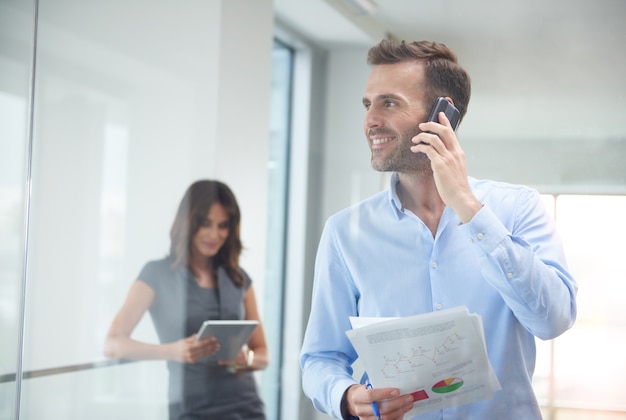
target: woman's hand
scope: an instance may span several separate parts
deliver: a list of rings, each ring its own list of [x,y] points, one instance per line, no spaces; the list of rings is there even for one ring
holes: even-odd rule
[[[171,344],[171,360],[187,363],[195,363],[207,356],[214,354],[219,350],[220,346],[215,337],[208,337],[198,340],[196,338],[198,334],[194,334],[191,336],[180,340]]]
[[[218,364],[224,366],[231,366],[237,369],[250,369],[252,360],[249,358],[251,350],[244,346],[240,351],[235,359],[231,360],[222,360],[218,361]],[[252,353],[252,358],[254,357],[254,353]]]

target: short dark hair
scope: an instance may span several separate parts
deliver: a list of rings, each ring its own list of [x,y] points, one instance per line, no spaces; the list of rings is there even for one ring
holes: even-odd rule
[[[243,248],[240,236],[240,225],[241,213],[236,199],[230,188],[222,182],[211,180],[199,180],[189,186],[182,199],[170,232],[171,243],[170,248],[170,257],[174,260],[172,266],[177,267],[188,266],[191,243],[194,236],[198,231],[213,204],[218,203],[223,206],[229,217],[229,234],[224,244],[213,259],[213,268],[223,267],[235,285],[244,286],[244,276],[239,266],[239,258]]]
[[[471,93],[471,84],[469,75],[458,63],[456,54],[444,44],[428,41],[410,42],[389,40],[384,38],[381,42],[369,49],[367,59],[368,65],[390,64],[413,60],[423,62],[425,66],[425,78],[426,84],[425,99],[433,104],[438,96],[447,96],[451,98],[463,117],[466,113]]]

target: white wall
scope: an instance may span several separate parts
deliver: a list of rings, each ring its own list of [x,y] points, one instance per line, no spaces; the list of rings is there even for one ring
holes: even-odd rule
[[[323,214],[327,216],[345,207],[373,194],[381,190],[381,174],[371,169],[369,148],[363,129],[364,109],[362,105],[362,99],[370,68],[365,63],[367,49],[344,49],[329,54],[328,65],[328,84],[326,88],[326,120],[324,144],[324,167],[322,172],[324,179],[324,199]]]

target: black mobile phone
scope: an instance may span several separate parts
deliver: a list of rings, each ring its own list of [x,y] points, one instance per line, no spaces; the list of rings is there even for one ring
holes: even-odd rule
[[[427,121],[439,122],[438,116],[440,112],[444,112],[450,123],[453,129],[456,130],[460,121],[460,114],[459,110],[455,107],[443,97],[438,97],[430,113],[429,117]]]

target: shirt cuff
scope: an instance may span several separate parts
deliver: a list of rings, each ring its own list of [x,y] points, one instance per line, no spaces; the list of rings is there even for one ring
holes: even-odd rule
[[[347,400],[346,402],[347,392],[350,387],[348,387],[344,392],[342,397],[340,406],[341,414],[343,420],[359,420],[359,417],[353,416],[349,414]]]
[[[483,255],[490,254],[493,250],[497,248],[500,243],[507,238],[510,234],[502,223],[488,207],[484,206],[472,219],[469,223],[461,225],[460,228],[465,230],[468,236],[468,240],[473,246],[478,253]]]

